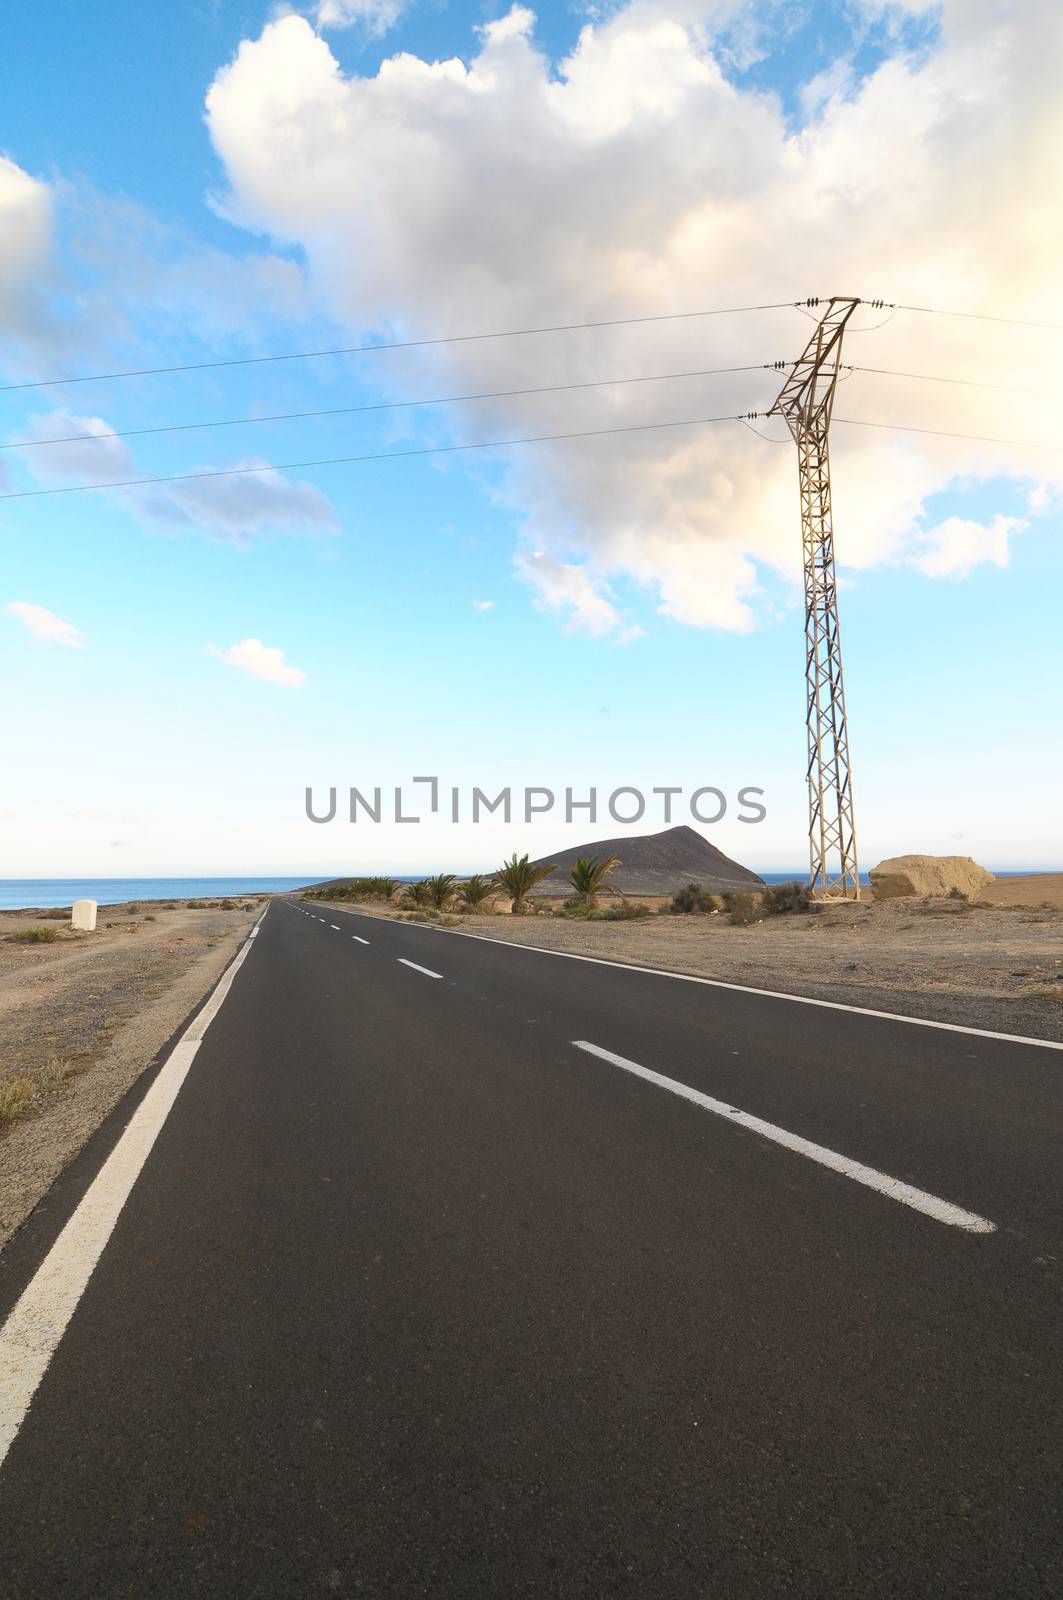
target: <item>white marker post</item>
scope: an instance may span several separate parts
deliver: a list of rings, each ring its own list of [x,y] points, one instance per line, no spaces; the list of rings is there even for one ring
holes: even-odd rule
[[[89,899],[84,899],[73,902],[71,924],[72,929],[82,931],[95,931],[97,915],[97,902]]]

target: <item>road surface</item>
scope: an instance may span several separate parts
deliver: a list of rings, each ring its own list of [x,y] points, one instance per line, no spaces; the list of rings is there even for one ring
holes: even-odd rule
[[[0,1270],[9,1450],[0,1472],[0,1590],[14,1597],[153,1596],[582,1597],[1041,1597],[1063,1594],[1063,1352],[1061,1338],[1063,1051],[758,995],[280,900],[272,905],[198,1047],[187,1043],[118,1110],[3,1254]]]

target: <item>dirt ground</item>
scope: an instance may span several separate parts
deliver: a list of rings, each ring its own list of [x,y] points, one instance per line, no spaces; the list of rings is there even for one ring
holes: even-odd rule
[[[446,918],[452,928],[483,936],[862,1006],[1063,1041],[1063,897],[1058,904],[975,906],[949,899],[836,902],[816,913],[774,916],[748,927],[733,927],[727,914],[675,916],[665,913],[640,920],[609,922],[565,920],[542,913],[521,916],[473,914]],[[380,915],[395,915],[368,904],[364,909]]]
[[[984,899],[995,905],[1014,906],[1041,906],[1047,904],[1063,909],[1063,872],[1011,876],[1000,876],[985,888]]]
[[[167,910],[161,902],[99,909],[96,933],[72,933],[68,921],[46,912],[0,912],[0,1248],[69,1161],[218,978],[261,911],[263,901],[257,898],[240,901],[237,909],[189,909],[182,901]],[[55,930],[55,942],[24,943],[12,936],[37,927]]]

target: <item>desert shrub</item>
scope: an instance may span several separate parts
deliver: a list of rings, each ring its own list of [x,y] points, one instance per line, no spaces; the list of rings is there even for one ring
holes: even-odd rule
[[[795,913],[807,913],[815,903],[809,886],[796,881],[768,886],[763,893],[762,901],[765,914],[772,915]]]
[[[38,926],[33,928],[17,931],[9,936],[13,942],[28,943],[45,943],[56,942],[59,936],[55,928]]]
[[[69,920],[71,914],[72,908],[52,908],[43,910],[37,914],[45,919],[61,921]]]
[[[143,921],[144,920],[153,922],[157,920],[157,917],[153,914],[145,914]]]
[[[668,909],[671,914],[710,913],[718,909],[715,895],[704,889],[700,882],[692,881],[675,893]]]
[[[577,894],[565,902],[555,915],[568,920],[599,921],[639,920],[656,915],[650,907],[624,899],[619,900],[605,907],[597,907],[589,904]]]
[[[955,886],[948,891],[947,899],[969,902],[969,895]]]
[[[759,896],[743,891],[730,892],[725,898],[732,924],[738,926],[748,926],[762,919],[764,912]]]
[[[226,898],[219,902],[218,901],[218,909],[233,910],[238,909],[236,904],[231,898]]]

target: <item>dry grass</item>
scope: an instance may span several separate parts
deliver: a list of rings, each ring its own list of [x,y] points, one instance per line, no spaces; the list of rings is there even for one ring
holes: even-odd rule
[[[34,1074],[25,1074],[9,1078],[0,1085],[0,1130],[5,1130],[17,1121],[39,1108],[44,1100],[71,1077],[75,1069],[72,1059],[64,1056],[54,1056]]]
[[[0,1087],[0,1128],[5,1129],[20,1117],[25,1115],[31,1107],[35,1098],[36,1086],[33,1079],[27,1076],[8,1078]]]
[[[7,936],[9,942],[28,944],[53,943],[57,941],[59,937],[57,930],[51,927],[38,926],[13,932]]]

